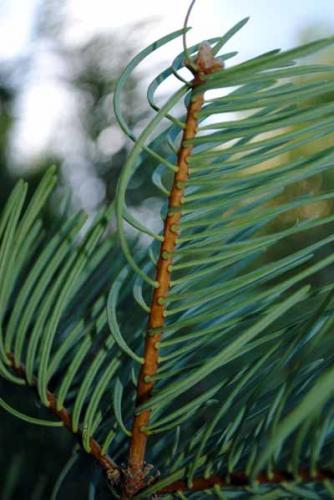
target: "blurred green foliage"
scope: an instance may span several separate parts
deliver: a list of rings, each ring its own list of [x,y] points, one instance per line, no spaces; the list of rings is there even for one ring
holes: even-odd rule
[[[59,34],[62,28],[63,14],[58,2],[50,1],[41,3],[34,39],[41,42],[47,37],[53,41],[54,51],[65,61],[68,72],[64,77],[72,95],[80,98],[80,115],[85,141],[81,153],[86,161],[92,165],[96,175],[106,187],[104,202],[113,198],[118,174],[130,146],[124,141],[119,149],[113,154],[107,155],[101,153],[97,145],[99,137],[104,130],[116,125],[112,110],[112,98],[115,82],[124,64],[132,55],[135,49],[130,42],[126,44],[116,35],[105,35],[97,36],[78,46],[67,48],[60,41]],[[31,426],[14,418],[1,409],[0,414],[0,500],[12,500],[19,498],[36,500],[50,498],[53,485],[76,444],[74,439],[67,431]],[[16,107],[22,87],[25,83],[24,76],[17,78],[15,74],[21,61],[16,61],[10,65],[0,65],[0,211],[19,175],[11,167],[9,157],[10,140],[18,117]],[[30,170],[28,165],[23,169],[33,191],[50,162],[57,165],[61,173],[59,187],[51,201],[45,215],[50,227],[61,222],[72,210],[71,203],[66,203],[66,199],[75,197],[68,184],[66,169],[75,169],[75,164],[68,165],[60,153],[46,152]],[[34,392],[15,388],[0,379],[0,395],[11,404],[31,415],[40,414],[44,411],[38,404]],[[94,469],[94,464],[83,454],[78,461],[78,466],[73,467],[75,473],[69,475],[61,495],[63,499],[84,498],[89,494],[82,485],[82,480],[88,470]],[[124,105],[125,112],[130,123],[134,125],[146,116],[140,108],[140,91],[137,80],[132,79],[128,87]],[[33,60],[24,60],[25,69],[33,64]],[[103,485],[101,496],[97,493],[97,498],[103,498]],[[138,203],[134,196],[133,204]]]

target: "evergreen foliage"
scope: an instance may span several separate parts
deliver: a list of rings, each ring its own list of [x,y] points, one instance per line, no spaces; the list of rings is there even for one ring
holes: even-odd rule
[[[92,223],[81,212],[58,227],[44,228],[42,210],[56,183],[55,168],[50,168],[28,203],[26,182],[19,181],[3,209],[0,226],[0,376],[14,384],[32,386],[44,409],[29,415],[0,398],[2,408],[33,425],[67,427],[105,473],[110,498],[204,498],[328,498],[334,495],[333,432],[334,417],[332,336],[334,288],[331,280],[333,264],[333,213],[321,213],[282,228],[272,223],[282,214],[334,198],[333,187],[302,194],[288,200],[281,197],[285,189],[333,170],[334,147],[331,143],[312,151],[312,144],[333,133],[334,68],[330,65],[309,63],[304,58],[333,44],[334,36],[285,52],[275,50],[234,66],[230,62],[235,53],[223,53],[225,45],[246,24],[244,19],[222,37],[186,49],[148,87],[147,98],[156,113],[137,137],[122,115],[121,94],[133,71],[149,54],[186,32],[186,28],[159,39],[133,59],[121,75],[113,99],[118,123],[134,144],[120,175],[114,204],[101,210]],[[162,198],[160,233],[134,217],[127,207],[127,195],[134,175],[146,175],[149,167],[153,187]],[[158,88],[167,78],[177,76],[183,84],[161,107],[154,100]],[[305,237],[306,244],[277,257],[272,250],[296,234]],[[61,498],[61,488],[78,455],[73,453],[54,488],[53,499]],[[128,226],[153,241],[147,246],[133,243],[127,232]],[[95,497],[101,476],[88,477],[90,499]],[[186,116],[173,116],[173,110],[184,100]],[[186,65],[194,76],[188,81],[179,72]],[[109,224],[115,214],[118,234],[110,234]],[[271,168],[259,168],[265,161],[283,160]],[[289,155],[305,144],[310,146],[304,154]]]

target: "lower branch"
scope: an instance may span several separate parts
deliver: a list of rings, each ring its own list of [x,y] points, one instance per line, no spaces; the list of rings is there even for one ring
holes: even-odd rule
[[[249,486],[255,483],[260,484],[280,484],[286,482],[292,482],[299,481],[307,483],[321,482],[327,480],[334,480],[334,471],[329,469],[323,468],[314,471],[308,468],[301,468],[298,472],[297,476],[287,471],[277,470],[270,473],[261,473],[253,480],[243,472],[235,472],[224,477],[218,475],[214,475],[208,478],[201,477],[193,479],[191,486],[184,480],[177,481],[163,488],[158,494],[174,493],[178,491],[193,492],[211,489],[215,486],[228,487],[242,487]]]
[[[118,482],[120,478],[121,474],[120,468],[116,464],[108,455],[102,454],[102,449],[95,439],[90,438],[90,453],[105,472],[107,477],[110,482]],[[57,400],[55,394],[47,390],[47,397],[49,405],[48,407],[51,413],[58,418],[69,431],[77,438],[80,443],[82,442],[82,431],[75,432],[73,431],[71,415],[67,409],[63,408],[59,410],[57,408]],[[12,354],[8,354],[8,358],[12,369],[20,378],[26,380],[26,373],[24,365],[20,364],[19,366],[16,365]],[[32,387],[37,387],[37,378],[34,378]]]

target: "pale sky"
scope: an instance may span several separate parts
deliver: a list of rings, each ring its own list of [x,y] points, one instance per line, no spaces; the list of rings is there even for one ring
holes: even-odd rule
[[[315,37],[334,34],[334,0],[280,0],[275,2],[270,0],[197,0],[189,23],[193,28],[188,37],[188,45],[222,34],[242,18],[250,16],[250,20],[240,33],[229,42],[227,51],[239,51],[239,55],[232,62],[243,60],[271,49],[279,47],[285,49],[299,44],[302,31],[309,26],[318,26],[318,32],[313,32]],[[138,51],[156,39],[181,27],[190,0],[67,0],[65,12],[67,23],[63,38],[67,44],[80,44],[96,33],[122,31],[124,27],[143,22],[142,30],[132,29]],[[23,159],[23,164],[33,162],[54,138],[54,130],[63,127],[61,110],[70,109],[71,103],[65,89],[59,88],[59,67],[48,59],[47,46],[43,52],[39,46],[38,61],[30,87],[26,86],[18,103],[19,118],[13,140],[14,157]],[[36,48],[32,43],[34,13],[43,0],[0,0],[0,60],[11,60],[19,55],[32,53],[34,57]],[[158,66],[165,65],[182,50],[181,38],[159,51],[151,60],[146,71],[149,79],[154,76]]]
[[[195,41],[224,33],[230,26],[245,16],[251,16],[251,24],[240,40],[240,44],[246,52],[274,46],[287,47],[296,42],[300,30],[307,24],[322,22],[328,25],[328,31],[333,30],[334,22],[334,5],[332,0],[281,0],[276,2],[265,0],[198,0],[194,8],[190,23],[193,27],[193,37]],[[96,0],[92,2],[80,0],[68,0],[68,10],[72,18],[76,20],[76,27],[73,27],[73,36],[78,37],[93,30],[93,26],[99,26],[99,29],[107,30],[113,27],[119,27],[153,17],[160,20],[158,25],[147,34],[147,40],[155,39],[159,34],[177,29],[182,25],[185,12],[190,0],[124,0],[120,2],[111,0]]]
[[[284,48],[291,46],[298,41],[298,34],[305,25],[322,23],[326,32],[334,32],[334,5],[332,0],[282,0],[275,2],[267,0],[198,0],[193,12],[190,23],[193,27],[193,34],[188,37],[196,41],[224,33],[230,26],[241,18],[251,15],[251,21],[235,42],[237,49],[242,48],[244,57],[261,50],[278,46]],[[151,27],[141,39],[143,46],[162,34],[179,28],[182,24],[189,0],[124,0],[120,2],[115,0],[68,0],[66,9],[71,25],[67,33],[68,41],[78,43],[97,31],[108,31],[154,18],[157,22],[155,27]],[[23,50],[27,50],[34,9],[44,0],[0,0],[0,58],[13,56]]]

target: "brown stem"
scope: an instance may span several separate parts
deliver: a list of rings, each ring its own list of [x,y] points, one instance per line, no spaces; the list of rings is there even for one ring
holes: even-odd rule
[[[179,233],[179,226],[185,186],[189,176],[188,159],[192,151],[192,145],[185,145],[185,141],[193,139],[196,135],[198,123],[197,114],[201,109],[204,101],[204,94],[199,93],[191,96],[180,149],[178,153],[177,162],[178,169],[174,177],[168,204],[168,213],[164,222],[163,239],[156,268],[156,281],[160,284],[154,291],[151,304],[144,350],[144,361],[138,378],[136,405],[137,407],[148,401],[151,397],[154,384],[151,377],[156,374],[158,366],[159,350],[158,344],[162,336],[165,320],[165,300],[169,292],[171,277],[171,267]],[[145,466],[144,462],[147,442],[147,435],[144,430],[149,424],[151,410],[146,410],[134,415],[128,461],[128,467],[124,498],[131,498],[137,491],[145,486]],[[194,73],[193,88],[198,86],[202,81],[201,76],[222,68],[221,64],[209,53],[207,43],[199,52],[196,63],[198,71]]]
[[[251,485],[252,483],[251,479],[243,472],[236,472],[224,477],[216,475],[206,478],[194,478],[191,486],[189,488],[186,481],[182,480],[177,481],[165,487],[157,493],[160,494],[165,494],[180,491],[188,491],[192,492],[197,491],[202,491],[213,488],[216,485],[223,487],[243,487]],[[273,471],[270,473],[262,473],[257,476],[254,482],[261,484],[277,484],[299,480],[305,482],[320,482],[334,479],[334,471],[327,469],[320,469],[312,472],[309,468],[303,468],[298,471],[298,478],[289,472],[281,470]]]
[[[102,454],[102,449],[95,439],[90,438],[89,445],[90,443],[90,453],[105,472],[108,478],[112,482],[117,482],[120,478],[120,469],[112,459],[107,455]],[[55,394],[47,390],[47,398],[49,405],[48,407],[51,413],[58,418],[71,433],[76,436],[81,444],[83,436],[81,429],[76,432],[73,431],[71,415],[66,408],[57,409],[57,400]],[[27,381],[25,367],[21,363],[18,367],[15,363],[13,354],[7,354],[12,370],[21,378]],[[32,387],[37,387],[37,378],[34,377]]]

